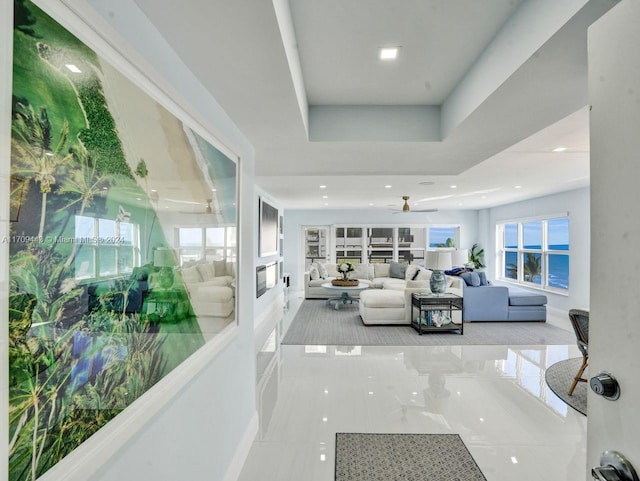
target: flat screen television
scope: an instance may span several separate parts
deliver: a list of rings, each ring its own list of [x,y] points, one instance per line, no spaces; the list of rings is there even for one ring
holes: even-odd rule
[[[278,230],[278,209],[271,205],[263,199],[261,197],[259,207],[260,214],[259,217],[260,221],[259,230],[259,257],[265,257],[272,256],[278,254],[278,241],[279,237]]]

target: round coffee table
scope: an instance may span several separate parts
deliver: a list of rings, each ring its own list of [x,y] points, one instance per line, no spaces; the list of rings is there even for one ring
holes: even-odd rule
[[[349,302],[353,305],[353,301],[359,302],[359,299],[352,296],[351,294],[360,292],[370,287],[370,283],[364,280],[360,280],[358,286],[335,286],[330,282],[324,283],[320,286],[331,292],[342,293],[338,296],[332,296],[326,300],[326,304],[330,305],[332,301],[335,301],[334,309],[338,310],[340,305]]]

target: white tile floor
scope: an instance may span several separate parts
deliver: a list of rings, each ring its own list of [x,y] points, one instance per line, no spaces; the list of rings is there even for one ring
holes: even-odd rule
[[[544,369],[558,360],[579,356],[576,346],[458,346],[436,347],[284,346],[278,344],[300,301],[295,298],[290,312],[269,334],[258,356],[258,405],[260,417],[260,430],[238,481],[330,481],[334,479],[334,441],[336,432],[419,433],[458,433],[489,481],[574,481],[586,478],[586,418],[567,406],[550,391],[544,380]]]

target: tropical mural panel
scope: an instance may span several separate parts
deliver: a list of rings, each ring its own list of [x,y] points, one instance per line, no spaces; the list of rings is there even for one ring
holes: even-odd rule
[[[237,206],[237,163],[157,102],[31,2],[15,0],[11,147],[9,341],[9,480],[35,480],[61,460],[227,326],[236,322]]]

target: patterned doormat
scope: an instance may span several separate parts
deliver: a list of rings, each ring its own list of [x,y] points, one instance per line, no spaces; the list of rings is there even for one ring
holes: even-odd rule
[[[335,481],[344,481],[487,481],[458,434],[384,434],[336,433]]]
[[[550,389],[564,402],[577,411],[586,416],[587,414],[587,392],[588,388],[586,382],[579,382],[570,397],[567,393],[576,374],[582,363],[582,357],[577,358],[572,358],[555,363],[548,367],[545,373],[545,380]],[[587,374],[589,367],[583,374],[583,378],[588,379]]]

